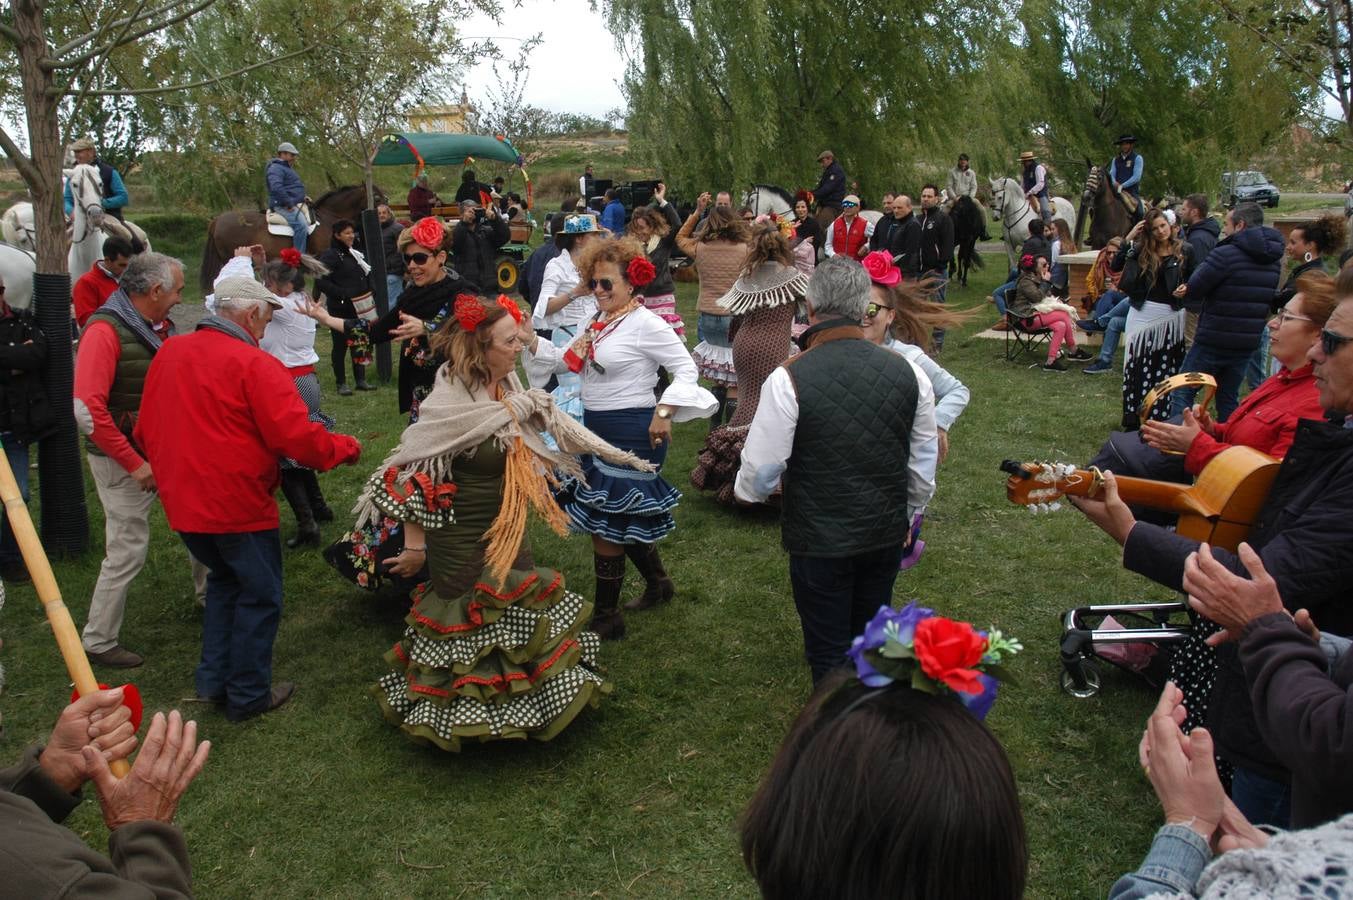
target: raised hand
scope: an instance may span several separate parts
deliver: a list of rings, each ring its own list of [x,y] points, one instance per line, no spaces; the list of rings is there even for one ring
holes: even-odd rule
[[[107,827],[112,830],[133,822],[151,820],[172,824],[179,800],[191,782],[202,770],[210,751],[210,742],[197,743],[195,721],[184,722],[175,709],[167,717],[162,713],[155,714],[144,744],[127,776],[120,781],[111,774],[104,756],[91,746],[84,747],[82,752],[96,790]]]

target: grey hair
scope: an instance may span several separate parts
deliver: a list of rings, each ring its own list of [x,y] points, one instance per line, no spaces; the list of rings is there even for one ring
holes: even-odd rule
[[[1246,202],[1238,205],[1231,211],[1230,218],[1233,223],[1242,223],[1247,227],[1257,227],[1263,225],[1264,215],[1262,210],[1257,203]]]
[[[175,269],[182,272],[184,267],[180,260],[161,253],[147,251],[132,257],[119,282],[120,287],[130,296],[143,296],[151,293],[157,285],[167,292],[173,289]]]
[[[808,283],[806,297],[817,317],[841,317],[859,321],[863,319],[870,295],[871,281],[863,266],[857,262],[840,255],[829,257],[818,265]]]

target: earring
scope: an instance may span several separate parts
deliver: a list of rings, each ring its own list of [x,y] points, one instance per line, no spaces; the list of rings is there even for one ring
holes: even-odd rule
[[[1312,261],[1313,257],[1312,253],[1308,251],[1304,255],[1304,262],[1308,262]]]

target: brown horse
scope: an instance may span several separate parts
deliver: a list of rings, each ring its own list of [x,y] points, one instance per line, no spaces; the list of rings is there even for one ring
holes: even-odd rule
[[[1091,164],[1082,199],[1082,207],[1089,206],[1091,211],[1089,240],[1091,249],[1101,249],[1111,238],[1125,236],[1134,224],[1133,214],[1128,211],[1122,198],[1115,194],[1103,169]],[[1078,218],[1078,224],[1086,218],[1082,216]],[[1137,203],[1145,202],[1137,199]]]
[[[278,257],[282,249],[293,245],[292,237],[272,234],[267,229],[265,212],[239,210],[219,214],[209,223],[200,272],[200,282],[203,292],[210,292],[216,276],[237,247],[258,244],[263,246],[269,259]],[[366,205],[366,190],[363,185],[334,188],[319,198],[310,206],[319,226],[308,236],[307,253],[317,255],[328,247],[332,239],[331,224],[340,219],[347,219],[357,223]],[[376,194],[376,203],[385,202],[385,196],[378,190]]]

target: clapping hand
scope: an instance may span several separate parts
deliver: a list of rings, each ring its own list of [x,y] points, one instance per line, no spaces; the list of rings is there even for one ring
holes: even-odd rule
[[[1187,453],[1196,437],[1203,430],[1192,409],[1186,409],[1183,414],[1182,423],[1178,425],[1166,422],[1148,421],[1142,425],[1141,434],[1144,441],[1153,448],[1164,452]]]
[[[96,789],[106,825],[111,830],[133,822],[151,820],[172,824],[180,797],[204,766],[211,747],[210,742],[196,743],[197,726],[194,721],[184,722],[175,709],[167,717],[162,713],[155,713],[144,744],[127,776],[120,780],[112,775],[104,755],[91,746],[82,748],[82,755]]]
[[[1139,760],[1161,803],[1167,824],[1184,825],[1211,842],[1224,816],[1226,796],[1216,771],[1212,739],[1206,729],[1199,727],[1186,736],[1179,730],[1185,714],[1182,693],[1172,682],[1167,682],[1156,708],[1150,717],[1139,748]]]
[[[1247,579],[1235,574],[1215,559],[1208,544],[1203,543],[1195,553],[1190,554],[1185,563],[1183,585],[1189,596],[1190,607],[1225,629],[1207,638],[1207,643],[1214,646],[1238,638],[1244,627],[1251,621],[1266,614],[1283,611],[1284,607],[1276,583],[1266,570],[1260,557],[1246,542],[1238,547],[1238,556],[1251,577]]]

